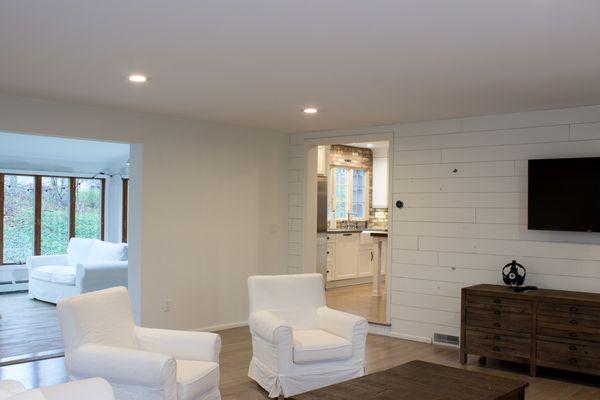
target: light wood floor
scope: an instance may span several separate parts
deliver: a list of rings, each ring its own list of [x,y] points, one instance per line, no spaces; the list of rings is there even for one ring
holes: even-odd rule
[[[377,297],[372,296],[372,284],[365,284],[336,288],[326,289],[327,305],[332,308],[362,316],[372,323],[384,324],[388,323],[386,309],[387,303],[385,283],[382,283],[381,290],[382,295]]]
[[[542,369],[540,377],[532,378],[527,375],[527,368],[516,365],[489,361],[487,368],[480,367],[476,358],[472,357],[466,367],[467,369],[531,382],[526,394],[526,400],[600,400],[600,381],[593,377]],[[247,377],[247,369],[251,356],[251,342],[247,327],[221,331],[223,345],[221,353],[221,392],[224,400],[244,400],[267,399],[266,393]],[[367,374],[417,359],[462,368],[458,361],[457,349],[447,348],[376,335],[369,335],[367,342],[366,365]],[[4,367],[0,368],[0,379],[18,379],[29,387],[45,386],[66,381],[62,358]]]
[[[0,294],[0,313],[2,317],[0,321],[0,360],[17,356],[54,352],[61,352],[63,346],[62,337],[55,305],[35,300],[29,299],[27,293],[18,293],[14,294]]]

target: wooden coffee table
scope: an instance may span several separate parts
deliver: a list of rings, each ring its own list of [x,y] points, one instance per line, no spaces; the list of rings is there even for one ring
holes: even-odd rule
[[[465,400],[525,400],[525,389],[529,384],[525,382],[493,376],[477,372],[443,366],[422,361],[414,361],[380,372],[292,397],[296,400]]]

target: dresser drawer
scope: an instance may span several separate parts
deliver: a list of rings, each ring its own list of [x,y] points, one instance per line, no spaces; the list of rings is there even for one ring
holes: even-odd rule
[[[538,315],[537,317],[538,325],[543,326],[571,330],[596,333],[600,332],[600,319],[596,318],[589,318],[586,316],[556,314],[554,315]]]
[[[537,360],[539,365],[564,369],[568,369],[576,371],[593,372],[600,371],[600,349],[593,346],[579,345],[559,343],[547,341],[541,341],[537,340]]]
[[[529,359],[531,352],[531,339],[530,335],[522,335],[498,333],[486,332],[471,330],[467,330],[465,341],[466,348],[469,353],[494,357],[499,358],[517,358],[523,360]]]
[[[530,334],[532,330],[532,323],[530,315],[507,312],[504,309],[498,308],[489,309],[473,307],[468,307],[466,311],[466,328],[483,328],[495,330],[505,330],[522,333]]]
[[[573,304],[564,304],[556,303],[540,302],[538,306],[538,314],[552,316],[559,315],[576,318],[585,318],[600,321],[600,307],[592,307]]]
[[[585,330],[574,327],[572,328],[565,326],[560,326],[549,324],[542,322],[541,323],[538,318],[537,335],[538,338],[545,337],[580,340],[592,342],[600,342],[600,335],[598,334],[598,330]]]
[[[500,310],[517,314],[523,314],[530,315],[532,311],[532,304],[528,301],[518,300],[496,296],[485,296],[468,294],[466,297],[466,304],[467,308],[478,308],[490,310]]]
[[[548,352],[559,354],[563,356],[577,357],[600,361],[600,346],[585,344],[580,344],[577,342],[568,343],[547,341],[543,340],[537,340],[537,351],[545,353]]]

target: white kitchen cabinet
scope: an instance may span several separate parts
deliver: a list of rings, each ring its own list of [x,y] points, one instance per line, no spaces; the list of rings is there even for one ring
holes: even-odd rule
[[[344,233],[342,234],[336,234],[335,249],[335,257],[334,280],[342,279],[356,278],[358,274],[359,244],[359,233]]]
[[[357,277],[367,277],[372,275],[374,258],[373,244],[369,245],[360,245],[359,256],[359,261]]]
[[[317,151],[317,174],[320,175],[326,175],[327,173],[327,152],[328,148],[325,146],[318,146]]]
[[[379,254],[376,240],[372,240],[370,236],[362,237],[360,233],[329,233],[327,236],[327,281],[370,277],[376,269]],[[386,250],[387,240],[384,240],[382,244],[383,255],[382,262],[382,275],[385,274],[386,266]]]
[[[327,268],[327,281],[330,281],[334,279],[335,263],[335,259],[336,249],[335,242],[331,242],[327,244],[327,248],[326,252],[327,256],[327,260],[326,264]]]
[[[388,157],[378,157],[373,159],[373,208],[388,208]]]

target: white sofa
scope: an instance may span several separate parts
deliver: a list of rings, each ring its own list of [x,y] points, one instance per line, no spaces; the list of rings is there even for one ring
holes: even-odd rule
[[[26,390],[24,386],[18,381],[8,380],[0,381],[0,400],[103,400],[114,400],[113,390],[108,382],[99,378],[94,378],[80,381],[61,384],[43,388]]]
[[[219,356],[221,344],[220,336],[214,333],[143,328],[135,325],[133,312],[126,287],[118,287],[66,298],[60,301],[57,308],[64,338],[65,364],[70,380],[76,380],[94,377],[104,378],[112,384],[116,400],[219,400]]]
[[[128,262],[127,243],[113,243],[92,239],[72,238],[69,243],[66,255],[31,256],[26,260],[29,274],[29,297],[56,304],[60,299],[71,296],[92,291],[118,286],[127,286]]]
[[[368,323],[364,318],[328,308],[326,304],[323,278],[322,274],[302,274],[298,275],[266,276],[252,276],[248,280],[250,307],[249,325],[252,337],[253,353],[248,375],[268,392],[269,397],[290,396],[333,384],[359,377],[364,375],[364,357]]]

